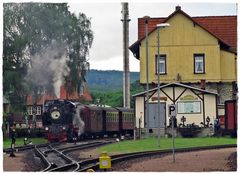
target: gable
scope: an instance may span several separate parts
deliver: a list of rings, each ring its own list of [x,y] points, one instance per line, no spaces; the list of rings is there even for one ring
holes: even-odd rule
[[[148,28],[149,34],[156,30],[156,25],[160,23],[163,23],[170,19],[177,14],[181,13],[182,14],[191,20],[197,25],[208,32],[209,33],[217,39],[218,39],[221,48],[226,50],[230,52],[236,53],[237,51],[236,46],[237,48],[237,16],[211,16],[195,17],[191,17],[181,10],[181,7],[177,6],[175,12],[174,12],[170,15],[168,17],[162,18],[149,18],[148,23]],[[139,59],[139,47],[140,43],[145,37],[145,18],[139,18],[138,21],[138,40],[129,47],[129,48],[133,53],[136,58]]]
[[[184,15],[180,13],[177,13],[169,19],[164,22],[170,23],[170,27],[166,28],[161,28],[160,31],[160,43],[161,47],[172,45],[170,46],[193,46],[214,45],[218,45],[218,39],[188,18]],[[149,46],[157,46],[158,30],[155,30],[150,33],[149,38]],[[145,47],[145,37],[141,42],[141,46]]]

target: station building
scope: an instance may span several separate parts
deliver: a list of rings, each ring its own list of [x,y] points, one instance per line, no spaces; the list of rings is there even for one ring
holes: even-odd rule
[[[133,96],[135,100],[136,128],[146,128],[148,123],[146,115],[146,111],[145,109],[148,101],[149,105],[149,127],[153,133],[157,132],[158,126],[158,122],[160,122],[161,134],[165,134],[166,128],[170,127],[170,120],[168,108],[168,105],[172,104],[176,104],[176,125],[185,124],[185,126],[189,125],[191,126],[193,125],[201,127],[208,124],[213,126],[215,120],[218,114],[217,102],[217,98],[218,94],[210,91],[200,89],[190,86],[179,83],[172,83],[160,86],[160,116],[159,118],[158,109],[159,104],[158,101],[158,88],[154,88],[149,91],[149,99],[147,99],[147,91],[139,93]],[[180,120],[185,117],[184,123]]]
[[[137,127],[145,128],[148,123],[145,116],[146,110],[146,101],[149,101],[149,128],[156,128],[157,120],[157,103],[158,99],[157,95],[158,77],[158,72],[160,75],[160,83],[161,87],[160,98],[161,104],[160,123],[162,129],[169,127],[169,121],[167,107],[168,104],[176,104],[177,108],[177,124],[180,124],[183,116],[186,118],[186,124],[205,125],[207,117],[211,118],[209,124],[213,124],[215,118],[224,113],[222,106],[226,100],[233,100],[237,98],[237,16],[210,16],[192,17],[183,11],[180,6],[177,6],[174,12],[168,16],[155,18],[148,17],[138,18],[138,40],[129,47],[135,58],[139,60],[140,66],[140,84],[146,88],[147,81],[146,72],[146,66],[148,63],[148,80],[150,96],[148,100],[145,92],[134,95],[135,101],[135,107],[136,123]],[[157,29],[157,24],[170,23],[170,27],[161,28]],[[160,51],[160,58],[158,63],[158,47]],[[146,27],[148,34],[146,38]]]
[[[136,59],[138,59],[140,63],[140,83],[145,87],[147,82],[146,77],[146,25],[148,28],[148,55],[149,79],[150,89],[157,86],[157,74],[160,73],[160,80],[161,84],[166,84],[176,82],[194,87],[208,90],[218,94],[218,104],[223,104],[227,100],[236,99],[237,93],[237,84],[236,80],[237,74],[237,16],[212,16],[192,17],[183,11],[182,11],[180,6],[177,6],[175,11],[167,17],[151,18],[138,18],[138,40],[129,47]],[[160,40],[160,46],[158,46],[158,30],[156,25],[161,23],[169,23],[171,27],[160,28],[159,36]],[[160,53],[159,68],[157,63],[158,47],[160,48]]]

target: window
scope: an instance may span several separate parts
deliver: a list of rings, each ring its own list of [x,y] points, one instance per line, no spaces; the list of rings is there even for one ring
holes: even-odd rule
[[[32,112],[32,108],[33,107],[29,106],[28,105],[27,110],[28,115],[32,115],[33,113]]]
[[[194,73],[198,74],[202,74],[205,73],[205,67],[204,54],[194,54]]]
[[[37,106],[36,115],[41,115],[41,106]]]
[[[181,102],[177,102],[177,109],[179,114],[194,114],[201,113],[201,105],[200,101],[179,101]]]
[[[158,55],[154,56],[156,57],[156,73],[157,75],[159,71],[160,74],[166,74],[166,55],[160,55],[159,62],[159,64],[158,63]],[[159,67],[158,69],[158,64],[159,66]]]

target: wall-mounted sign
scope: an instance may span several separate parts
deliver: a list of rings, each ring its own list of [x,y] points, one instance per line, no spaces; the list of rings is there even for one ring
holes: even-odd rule
[[[182,100],[189,100],[187,101],[192,100],[198,100],[198,97],[195,97],[191,95],[187,95],[179,99]]]
[[[201,113],[201,102],[199,101],[180,101],[182,102],[177,102],[177,107],[179,115],[180,114],[187,114],[194,113],[192,114]]]
[[[167,97],[160,97],[160,100],[167,101]],[[158,97],[152,97],[152,101],[154,101],[158,100]]]

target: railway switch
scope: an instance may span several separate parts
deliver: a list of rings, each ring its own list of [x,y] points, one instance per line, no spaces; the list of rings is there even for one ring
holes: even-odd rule
[[[111,157],[108,156],[106,152],[103,152],[99,158],[99,165],[100,169],[107,169],[111,168]]]

